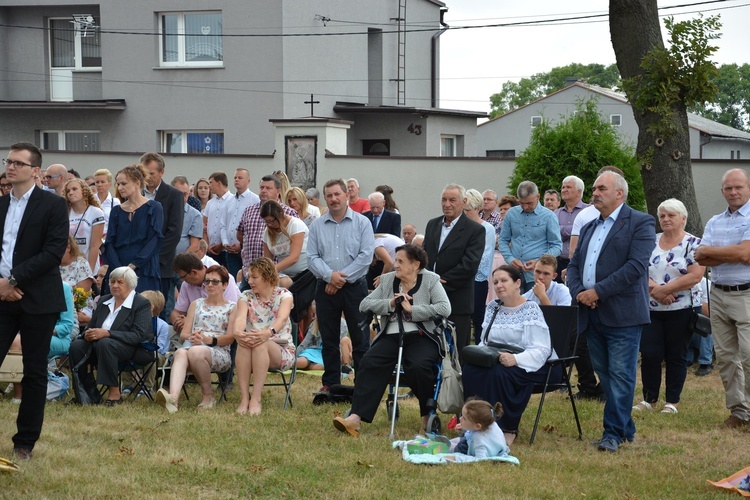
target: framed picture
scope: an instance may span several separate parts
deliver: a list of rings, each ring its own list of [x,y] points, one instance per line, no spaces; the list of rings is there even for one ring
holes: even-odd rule
[[[315,187],[316,183],[317,165],[317,136],[285,136],[286,172],[291,185],[299,187],[304,191],[311,187]]]

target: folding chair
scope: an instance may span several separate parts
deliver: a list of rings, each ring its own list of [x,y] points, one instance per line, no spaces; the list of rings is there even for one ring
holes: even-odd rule
[[[572,361],[578,358],[574,355],[578,339],[577,320],[578,306],[540,306],[550,331],[551,343],[559,359],[546,361],[547,371],[546,383],[535,385],[533,394],[542,394],[529,444],[533,444],[539,423],[547,392],[562,389],[567,389],[569,399],[571,403],[578,431],[578,439],[582,441],[582,431],[570,382],[570,378],[572,371]],[[562,367],[562,380],[556,383],[549,381],[554,367],[558,365]],[[571,343],[571,339],[576,340]]]
[[[154,401],[151,391],[147,386],[145,382],[150,370],[157,370],[157,355],[158,347],[156,335],[157,330],[156,317],[152,317],[152,329],[154,333],[154,337],[150,340],[141,342],[131,359],[119,365],[119,371],[120,379],[123,372],[129,372],[133,379],[133,388],[129,396],[129,398],[134,400],[141,391],[147,396],[150,401]]]
[[[279,369],[269,369],[268,373],[280,375],[282,381],[278,382],[270,383],[267,380],[263,387],[283,386],[286,392],[284,405],[283,409],[286,410],[288,405],[289,407],[293,407],[291,396],[291,388],[296,378],[297,367],[295,359],[288,381],[285,372]],[[298,326],[296,323],[292,323],[292,336],[296,353],[296,348],[299,344],[298,333]],[[252,389],[252,382],[250,386]]]

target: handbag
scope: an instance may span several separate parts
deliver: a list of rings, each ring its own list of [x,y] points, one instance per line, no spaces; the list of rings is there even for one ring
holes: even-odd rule
[[[9,383],[19,383],[23,378],[23,365],[22,352],[17,350],[9,350],[0,367],[0,382]]]
[[[705,337],[711,335],[712,331],[711,322],[708,317],[696,311],[693,302],[693,297],[692,290],[688,290],[691,298],[691,306],[692,314],[688,326],[688,331],[695,334]],[[710,298],[708,282],[708,269],[706,268],[705,276],[706,284],[706,297],[710,307]],[[687,248],[686,250],[686,257],[687,255]]]
[[[462,351],[462,355],[464,363],[486,368],[493,368],[499,361],[499,354],[503,352],[513,354],[518,354],[524,352],[524,349],[516,345],[494,342],[488,342],[487,339],[491,326],[498,313],[500,308],[498,303],[489,323],[487,328],[484,333],[483,344],[466,346]]]
[[[443,345],[444,355],[441,367],[441,383],[437,399],[437,404],[440,411],[444,413],[452,413],[457,414],[461,412],[464,402],[464,396],[460,365],[457,356],[457,349],[454,348],[453,353],[451,353],[447,344],[445,328],[441,333],[441,341]]]
[[[311,271],[306,270],[295,279],[289,289],[293,296],[293,307],[290,313],[290,318],[293,323],[298,323],[306,316],[307,312],[315,297],[317,283],[317,279]]]

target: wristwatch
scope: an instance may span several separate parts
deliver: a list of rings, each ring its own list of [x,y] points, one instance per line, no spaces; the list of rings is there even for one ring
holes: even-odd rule
[[[271,326],[270,330],[273,335],[276,335],[277,333],[277,331],[272,327]]]
[[[218,338],[217,337],[213,337],[212,341],[210,345],[213,347],[213,346],[217,346],[218,342]]]
[[[8,284],[13,287],[17,287],[18,285],[17,280],[11,275],[8,279]]]

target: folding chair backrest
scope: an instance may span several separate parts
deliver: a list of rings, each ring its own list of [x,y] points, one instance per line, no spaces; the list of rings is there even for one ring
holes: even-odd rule
[[[556,353],[559,358],[566,358],[573,354],[575,346],[569,341],[577,336],[577,324],[578,306],[540,306],[550,331],[551,342]]]

